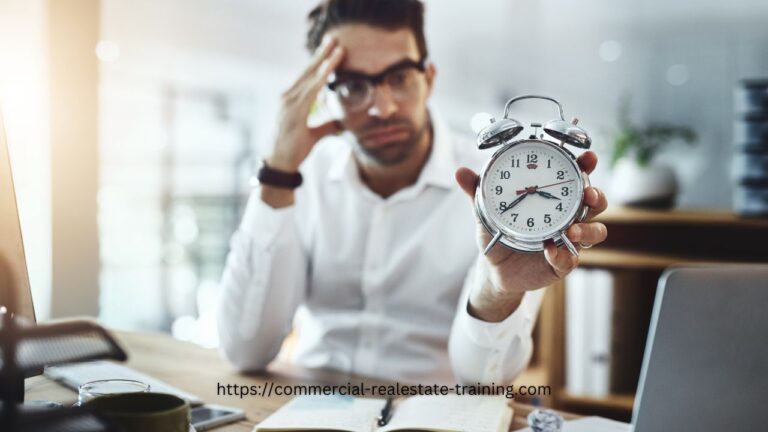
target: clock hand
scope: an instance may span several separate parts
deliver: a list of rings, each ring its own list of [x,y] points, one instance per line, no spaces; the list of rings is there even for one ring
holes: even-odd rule
[[[547,192],[541,191],[536,191],[537,194],[545,198],[550,199],[554,199],[559,200],[561,199]]]
[[[527,196],[528,196],[528,193],[525,193],[512,202],[509,206],[504,209],[501,213],[502,214],[515,206],[520,202]]]
[[[517,196],[527,192],[530,193],[535,192],[539,189],[545,188],[553,186],[570,182],[574,181],[574,179],[570,179],[572,180],[568,180],[556,183],[546,185],[542,186],[534,186],[519,190],[516,191]]]

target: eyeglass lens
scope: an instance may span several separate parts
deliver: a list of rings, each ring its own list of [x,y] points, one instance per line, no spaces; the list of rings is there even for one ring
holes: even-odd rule
[[[358,110],[366,107],[372,102],[375,89],[375,85],[371,79],[361,78],[351,78],[339,82],[335,89],[344,107],[349,110]],[[394,69],[383,76],[382,81],[388,88],[394,98],[400,101],[407,100],[411,95],[415,86],[417,74],[421,72],[413,67],[405,67]]]

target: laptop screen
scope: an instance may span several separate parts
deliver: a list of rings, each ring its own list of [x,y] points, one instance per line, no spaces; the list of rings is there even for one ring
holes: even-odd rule
[[[15,298],[15,313],[34,321],[35,317],[27,270],[25,255],[13,181],[9,154],[1,111],[0,113],[0,306],[12,309],[11,299]]]

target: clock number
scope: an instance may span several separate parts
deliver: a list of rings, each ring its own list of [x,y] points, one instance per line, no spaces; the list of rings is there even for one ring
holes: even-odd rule
[[[510,175],[510,171],[502,171],[500,174],[500,178],[503,179],[509,179],[511,174]]]
[[[512,215],[511,213],[512,220],[513,218],[513,222],[516,222],[517,218],[518,218],[519,214],[513,213]]]
[[[550,158],[547,162],[547,168],[551,168],[551,160]]]
[[[520,160],[515,158],[512,158],[511,161],[511,167],[514,168],[519,168],[520,166]]]
[[[548,224],[551,223],[551,215],[549,214],[545,214],[544,217],[544,223]]]
[[[503,191],[503,190],[502,186],[498,185],[495,188],[495,192],[497,195],[501,195]]]
[[[557,180],[563,180],[564,178],[565,172],[561,170],[557,172]]]
[[[529,227],[533,227],[534,225],[534,217],[533,219],[532,217],[527,219],[527,226]]]
[[[538,157],[536,154],[528,154],[527,157],[527,163],[537,163]]]
[[[562,191],[561,196],[568,196],[569,194],[569,188],[567,187],[562,187]]]
[[[562,204],[563,203],[558,203],[556,207],[557,210],[562,211],[563,211]]]
[[[499,205],[499,210],[502,212],[506,211],[507,207],[507,202],[505,201],[501,201]]]

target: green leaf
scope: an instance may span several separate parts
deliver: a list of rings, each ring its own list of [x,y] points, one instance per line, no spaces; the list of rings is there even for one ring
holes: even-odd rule
[[[620,101],[617,121],[620,128],[613,141],[611,160],[611,167],[615,166],[619,159],[633,155],[640,166],[647,166],[658,152],[677,142],[682,142],[686,144],[693,144],[697,138],[696,134],[690,127],[661,123],[652,123],[644,127],[638,127],[632,124],[630,113],[630,96],[623,96]]]

